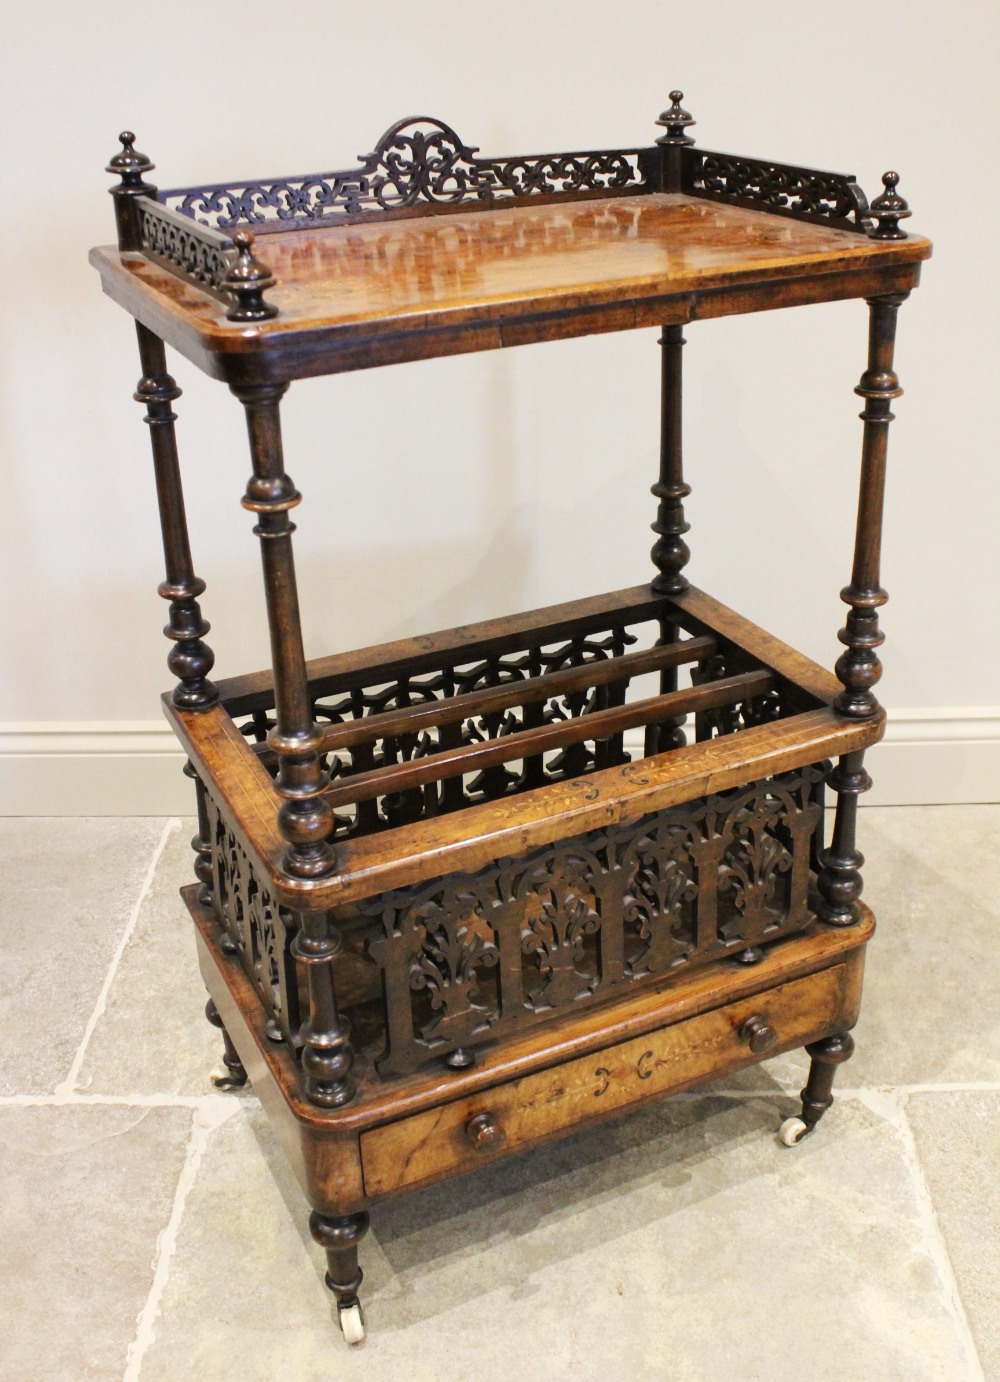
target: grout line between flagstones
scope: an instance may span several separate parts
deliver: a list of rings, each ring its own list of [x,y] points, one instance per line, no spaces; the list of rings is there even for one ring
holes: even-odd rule
[[[142,906],[150,891],[157,866],[170,836],[182,827],[180,818],[169,818],[153,854],[138,896],[113,956],[103,984],[66,1078],[54,1091],[57,1095],[72,1092],[75,1088],[89,1042],[98,1022],[105,1012],[109,992],[126,947],[135,929]]]
[[[168,1221],[158,1237],[153,1257],[153,1277],[148,1295],[137,1320],[136,1332],[127,1352],[123,1382],[137,1382],[144,1358],[155,1337],[155,1326],[161,1302],[169,1277],[170,1265],[176,1250],[188,1197],[196,1181],[201,1162],[213,1133],[234,1115],[240,1106],[240,1101],[206,1097],[194,1112],[185,1158],[178,1179]]]

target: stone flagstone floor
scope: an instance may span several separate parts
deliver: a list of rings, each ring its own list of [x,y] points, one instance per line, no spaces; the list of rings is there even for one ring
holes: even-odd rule
[[[14,1382],[107,1378],[379,1382],[691,1379],[707,1382],[905,1382],[1000,1379],[1000,914],[1000,806],[870,809],[861,815],[867,894],[878,915],[855,1058],[838,1072],[837,1101],[813,1139],[787,1150],[774,1135],[804,1078],[803,1053],[782,1057],[739,1077],[381,1208],[362,1247],[367,1342],[350,1351],[341,1338],[302,1198],[251,1092],[221,1095],[207,1081],[220,1053],[217,1033],[206,1024],[192,938],[176,889],[190,878],[190,821],[82,819],[0,821],[6,893],[0,925],[0,1378]]]

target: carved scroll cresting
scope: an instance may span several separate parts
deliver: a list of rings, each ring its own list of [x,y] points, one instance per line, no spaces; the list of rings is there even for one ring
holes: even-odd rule
[[[483,158],[445,123],[430,117],[407,117],[389,128],[370,154],[362,156],[354,168],[300,176],[265,179],[233,185],[220,184],[160,191],[159,200],[195,221],[224,230],[246,225],[260,227],[269,221],[306,224],[331,223],[423,207],[488,206],[543,196],[612,195],[641,188],[645,182],[639,167],[639,150],[610,150]]]

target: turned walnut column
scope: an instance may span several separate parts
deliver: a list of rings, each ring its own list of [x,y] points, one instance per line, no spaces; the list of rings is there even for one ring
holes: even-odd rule
[[[169,602],[169,619],[163,634],[174,643],[167,660],[169,669],[180,679],[172,694],[173,703],[184,710],[203,710],[217,704],[217,689],[207,676],[214,664],[214,653],[203,640],[211,625],[202,616],[198,599],[207,587],[193,570],[174,427],[176,416],[170,405],[182,393],[166,370],[164,344],[156,335],[137,322],[136,327],[143,373],[133,397],[146,405],[145,420],[150,430],[166,572],[166,579],[158,586],[158,594]]]
[[[661,351],[661,418],[659,479],[650,489],[658,501],[657,517],[651,528],[658,536],[650,554],[657,571],[651,583],[653,591],[669,595],[687,590],[689,582],[682,572],[691,555],[683,536],[690,527],[684,516],[683,500],[691,492],[683,477],[682,416],[682,353],[685,340],[680,325],[666,325],[659,340]],[[645,753],[651,754],[682,746],[687,742],[683,729],[684,717],[669,719],[649,728]],[[661,619],[657,647],[676,642],[679,632],[677,625],[669,619]],[[660,690],[663,695],[677,689],[677,668],[667,668],[660,673]]]
[[[277,820],[288,846],[283,868],[293,877],[312,879],[327,876],[336,868],[336,855],[330,840],[334,826],[333,810],[322,794],[329,783],[321,758],[322,730],[313,720],[304,654],[291,538],[295,528],[288,513],[302,498],[284,469],[278,406],[287,386],[278,384],[233,389],[246,409],[253,473],[242,503],[259,517],[253,532],[260,538],[275,690],[275,727],[268,733],[268,743],[278,756],[277,792],[284,798]],[[306,969],[309,997],[309,1015],[301,1030],[306,1095],[314,1104],[335,1108],[353,1097],[355,1089],[350,1073],[353,1062],[349,1024],[338,1014],[332,966],[342,942],[325,912],[302,911],[292,949],[293,957]]]
[[[888,429],[894,417],[890,403],[902,393],[893,363],[897,311],[907,294],[895,294],[869,299],[869,332],[868,365],[855,392],[865,400],[860,489],[852,579],[840,596],[851,609],[838,636],[845,648],[834,669],[844,689],[835,700],[835,708],[845,717],[860,720],[875,718],[882,711],[872,689],[881,677],[882,667],[876,650],[885,639],[879,627],[878,610],[889,598],[880,583],[880,561]],[[849,925],[858,919],[857,901],[863,886],[860,868],[864,861],[856,846],[856,822],[859,795],[870,788],[872,782],[863,766],[863,751],[844,755],[828,780],[839,796],[831,845],[823,853],[818,885],[822,900],[818,913],[828,924]]]
[[[321,760],[322,733],[312,716],[302,638],[292,544],[295,527],[288,514],[302,499],[284,468],[278,404],[288,385],[270,384],[233,388],[246,410],[253,473],[241,503],[258,516],[254,532],[260,539],[276,701],[276,725],[268,734],[268,745],[277,753],[279,764],[276,788],[284,800],[278,815],[279,828],[289,846],[283,866],[294,877],[308,879],[323,877],[333,872],[337,861],[330,839],[334,828],[333,811],[322,795],[329,781]]]
[[[657,518],[652,527],[658,538],[651,555],[658,572],[652,582],[652,590],[669,595],[687,590],[689,581],[680,573],[691,555],[682,535],[690,529],[684,515],[683,500],[691,492],[683,477],[682,422],[682,352],[685,342],[680,325],[665,325],[659,340],[661,348],[661,413],[659,478],[651,491],[658,500]],[[686,132],[696,121],[681,105],[683,91],[670,91],[671,106],[661,114],[656,123],[666,131],[655,142],[662,151],[661,183],[665,191],[681,190],[681,151],[695,142]],[[686,745],[683,716],[650,727],[645,748],[646,755]],[[658,647],[678,641],[679,628],[671,620],[661,619]],[[672,667],[661,672],[660,689],[663,694],[677,689],[677,669]]]
[[[163,634],[174,643],[168,658],[168,667],[179,679],[171,698],[181,709],[199,711],[217,704],[218,692],[208,677],[214,663],[214,654],[202,639],[211,627],[202,616],[198,600],[206,584],[194,574],[179,465],[172,404],[182,393],[167,370],[163,340],[138,321],[136,327],[142,374],[133,397],[145,406],[153,458],[166,577],[157,590],[169,604],[169,619]],[[154,166],[148,157],[134,149],[134,135],[127,130],[119,136],[123,149],[111,158],[106,171],[120,175],[120,181],[109,190],[114,199],[119,246],[122,251],[138,250],[141,240],[138,209],[139,199],[155,195],[156,188],[143,178]]]
[[[333,964],[342,947],[341,937],[324,912],[304,912],[298,916],[299,928],[290,948],[296,963],[306,968],[310,1014],[300,1029],[305,1094],[311,1103],[332,1109],[350,1101],[356,1093],[356,1085],[351,1075],[354,1053],[350,1040],[350,1023],[339,1014],[335,993]]]

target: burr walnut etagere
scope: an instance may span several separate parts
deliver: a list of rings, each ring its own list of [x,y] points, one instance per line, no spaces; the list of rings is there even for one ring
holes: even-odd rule
[[[400,121],[355,168],[310,176],[159,191],[145,180],[153,165],[124,133],[111,166],[119,245],[91,253],[106,292],[135,316],[163,537],[174,687],[163,703],[187,753],[198,800],[195,884],[184,889],[231,1085],[251,1079],[304,1188],[347,1338],[361,1338],[358,1249],[373,1202],[464,1171],[800,1045],[812,1055],[800,1116],[781,1129],[788,1144],[812,1129],[830,1103],[834,1068],[850,1055],[872,913],[863,905],[855,829],[865,750],[881,738],[879,553],[896,316],[931,247],[899,226],[909,212],[890,172],[871,207],[852,177],[696,150],[677,92],[652,147],[486,159],[436,119]],[[283,464],[278,405],[291,380],[429,357],[653,325],[662,328],[662,421],[652,581],[629,589],[306,663],[300,628],[289,513],[301,498]],[[688,583],[681,445],[682,326],[704,318],[858,297],[869,304],[859,514],[842,654],[832,675]],[[271,669],[215,683],[186,527],[164,343],[228,386],[245,408],[253,472],[242,503],[256,516],[272,650]],[[824,786],[837,795],[830,843],[823,843]]]

